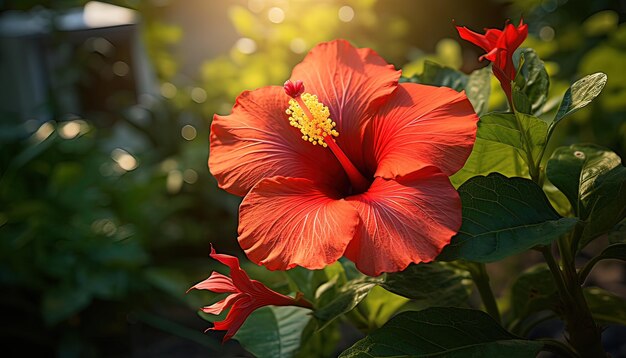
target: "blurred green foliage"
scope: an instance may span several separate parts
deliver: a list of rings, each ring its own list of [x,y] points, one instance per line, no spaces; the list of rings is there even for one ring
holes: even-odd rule
[[[184,1],[146,1],[120,0],[111,2],[138,10],[142,14],[143,39],[159,82],[160,96],[140,98],[137,104],[114,116],[113,125],[100,126],[84,118],[62,116],[51,122],[18,121],[3,114],[0,120],[0,282],[2,289],[3,338],[17,343],[8,352],[23,352],[25,347],[46,355],[124,355],[147,341],[153,343],[161,337],[144,327],[152,327],[214,351],[242,352],[231,345],[216,349],[214,336],[197,336],[187,330],[201,332],[207,323],[196,317],[195,310],[214,298],[197,293],[183,296],[186,289],[210,274],[212,266],[207,257],[211,241],[225,251],[241,253],[235,243],[238,199],[218,189],[206,166],[210,120],[214,113],[228,113],[239,92],[267,85],[281,85],[289,76],[292,68],[315,44],[341,36],[361,47],[372,47],[410,75],[421,72],[427,60],[466,71],[468,47],[455,38],[431,38],[431,33],[415,32],[414,22],[418,12],[434,18],[418,2],[362,0],[330,1],[232,1],[224,15],[232,26],[221,33],[206,34],[207,42],[196,46],[211,46],[221,35],[234,40],[227,44],[228,50],[206,59],[191,74],[183,75],[185,54],[176,51],[188,33],[168,16],[168,9],[186,6]],[[545,114],[554,113],[568,85],[586,74],[602,71],[610,78],[601,97],[567,121],[551,144],[555,146],[580,142],[595,142],[626,156],[626,64],[626,11],[619,1],[514,0],[507,8],[514,23],[522,13],[531,30],[524,46],[535,48],[552,78]],[[0,1],[1,10],[27,10],[37,6],[63,10],[86,3],[80,0],[52,1],[5,1]],[[361,307],[370,327],[380,326],[392,312],[379,311],[380,302],[390,299],[381,294],[371,296]],[[287,293],[287,277],[254,266],[250,274]],[[506,106],[498,82],[492,77],[490,109]],[[472,16],[476,21],[485,9],[502,8],[495,0],[474,8]],[[428,49],[411,48],[409,41],[426,38],[435,45]],[[437,20],[437,28],[454,31],[449,18]],[[466,13],[468,5],[448,4]],[[110,342],[123,342],[115,348]]]

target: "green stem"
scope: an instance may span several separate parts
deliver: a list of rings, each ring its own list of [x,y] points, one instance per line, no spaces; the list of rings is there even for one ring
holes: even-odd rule
[[[569,338],[568,340],[579,354],[584,357],[607,357],[602,345],[600,331],[593,318],[583,294],[582,288],[579,283],[579,277],[576,271],[573,252],[572,245],[578,242],[583,231],[579,227],[580,223],[575,230],[571,239],[561,238],[558,243],[564,270],[560,269],[548,247],[543,247],[542,252],[555,279],[562,305],[561,310],[564,317]]]
[[[492,316],[498,323],[501,323],[501,319],[499,310],[492,290],[489,283],[490,280],[484,263],[476,263],[475,266],[476,269],[469,270],[473,280],[477,288],[483,303],[488,314]]]
[[[578,283],[582,285],[593,268],[596,263],[600,261],[602,257],[598,255],[587,262],[583,268],[579,271],[578,276]]]
[[[552,274],[556,284],[558,290],[561,295],[567,294],[568,290],[561,270],[553,255],[549,246],[545,246],[540,249]]]

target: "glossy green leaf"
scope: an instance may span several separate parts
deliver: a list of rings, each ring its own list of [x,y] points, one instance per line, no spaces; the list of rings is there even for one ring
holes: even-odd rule
[[[533,267],[527,270],[518,277],[511,289],[511,307],[514,319],[522,319],[533,313],[548,309],[554,310],[558,301],[558,294],[553,277],[549,269],[546,265],[542,264]]]
[[[368,322],[368,328],[371,329],[378,328],[388,321],[390,317],[409,301],[407,298],[401,296],[388,291],[376,285],[363,300],[359,303],[358,308],[360,312],[364,315]]]
[[[234,336],[244,348],[259,358],[270,357],[294,357],[303,343],[301,335],[303,330],[311,318],[310,310],[298,307],[286,306],[266,306],[255,311],[249,316],[243,325]]]
[[[455,69],[430,61],[424,61],[424,69],[422,73],[408,78],[401,78],[400,82],[418,83],[428,85],[449,87],[458,91],[465,90],[467,96],[475,109],[476,113],[480,115],[487,111],[490,89],[491,70],[489,66],[484,68],[473,71],[469,76]]]
[[[557,112],[551,127],[555,125],[563,118],[588,105],[593,99],[599,95],[606,84],[607,80],[607,75],[601,72],[590,74],[577,81],[567,90]]]
[[[549,78],[543,62],[537,55],[533,49],[529,48],[525,48],[515,53],[515,56],[523,57],[520,73],[525,80],[524,84],[520,86],[522,92],[528,100],[530,107],[530,113],[536,113],[543,105],[547,99],[549,88]]]
[[[521,113],[497,113],[493,112],[482,116],[478,124],[477,137],[490,141],[504,144],[515,148],[528,165],[535,165],[539,159],[547,140],[547,124],[543,121],[533,116]]]
[[[318,321],[320,330],[327,326],[331,322],[338,317],[354,309],[367,295],[380,279],[374,278],[365,278],[347,282],[347,283],[336,290],[328,290],[323,293],[319,300],[328,303],[316,309],[314,314]],[[330,299],[325,299],[325,296],[332,298]]]
[[[424,70],[418,77],[420,83],[427,85],[442,86],[451,88],[459,91],[464,90],[468,80],[467,75],[461,72],[428,60],[424,62]]]
[[[626,216],[626,168],[621,165],[621,159],[614,153],[602,147],[593,145],[575,145],[556,149],[547,164],[546,174],[549,180],[566,195],[571,204],[575,214],[586,222],[581,245],[588,243],[591,239],[609,231]]]
[[[512,92],[512,99],[514,108],[516,112],[527,114],[532,114],[532,105],[529,98],[527,96],[519,87],[513,85]]]
[[[399,314],[378,330],[359,341],[339,356],[344,358],[377,357],[488,357],[505,356],[511,358],[535,357],[542,348],[542,343],[519,338],[506,331],[500,326],[486,313],[476,310],[448,307],[437,307],[419,311],[408,311]]]
[[[604,323],[613,323],[622,325],[626,325],[626,300],[607,291],[596,287],[587,288],[583,291],[585,298],[595,320]]]
[[[458,188],[462,184],[470,178],[481,175],[487,175],[493,172],[497,172],[509,177],[528,177],[528,167],[525,163],[525,160],[519,155],[519,151],[513,147],[497,142],[485,140],[481,138],[477,138],[471,153],[463,168],[452,176],[450,178],[453,185]]]
[[[296,356],[298,358],[323,357],[331,357],[335,355],[337,345],[341,339],[340,325],[336,323],[332,323],[323,330],[317,330],[317,322],[311,319],[302,332],[302,344]]]
[[[468,98],[472,104],[476,113],[480,116],[487,112],[491,87],[490,83],[491,77],[491,68],[489,66],[473,71],[468,77],[465,87],[465,91]]]
[[[379,285],[386,289],[399,295],[419,301],[425,306],[456,306],[465,303],[469,297],[471,286],[471,280],[470,275],[467,271],[455,269],[448,264],[440,262],[433,262],[414,265],[410,265],[408,268],[401,272],[387,274],[385,280]]]
[[[476,262],[493,262],[524,251],[538,245],[546,245],[572,229],[578,221],[573,218],[561,218],[552,207],[540,187],[530,180],[521,178],[510,178],[494,173],[486,177],[480,176],[470,179],[458,189],[462,203],[463,222],[458,234],[452,238],[450,245],[446,246],[439,257],[440,260],[454,260],[460,258]]]

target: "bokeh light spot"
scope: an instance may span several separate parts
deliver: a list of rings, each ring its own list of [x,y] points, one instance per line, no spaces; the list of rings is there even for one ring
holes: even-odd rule
[[[171,99],[175,97],[177,93],[177,89],[176,86],[171,83],[167,82],[163,82],[165,83],[161,84],[160,91],[162,95],[166,98]]]
[[[554,39],[555,33],[554,29],[549,26],[545,26],[540,29],[539,33],[539,37],[544,41],[551,41]]]
[[[269,9],[268,14],[268,19],[272,22],[277,24],[283,22],[285,18],[285,14],[284,10],[278,7],[273,7]]]
[[[207,94],[205,90],[204,89],[199,87],[196,87],[191,90],[191,98],[194,102],[199,103],[203,103],[205,102],[207,98]]]
[[[340,20],[344,22],[348,22],[352,21],[355,15],[355,13],[352,7],[348,6],[343,6],[339,9],[338,14],[338,16]]]
[[[120,168],[126,171],[130,171],[135,169],[138,165],[137,160],[130,154],[121,148],[117,148],[112,151],[111,156],[113,160],[117,163]]]
[[[47,123],[42,124],[34,134],[34,136],[38,141],[42,141],[48,138],[54,131],[54,125],[50,122],[45,122]]]
[[[122,61],[117,61],[113,64],[112,69],[114,74],[120,77],[126,76],[129,73],[130,69],[127,63],[126,63]]]
[[[167,190],[170,194],[174,194],[179,192],[182,186],[183,182],[183,177],[182,173],[178,170],[173,170],[168,173],[168,175],[166,181],[166,186]]]
[[[185,125],[181,130],[181,136],[185,139],[189,141],[190,141],[196,138],[197,134],[196,128],[191,125]]]
[[[257,48],[256,42],[249,38],[244,38],[246,37],[242,38],[241,38],[236,42],[235,46],[239,52],[246,54],[251,54],[255,52]]]
[[[59,131],[60,136],[65,139],[70,139],[74,138],[80,134],[81,130],[81,125],[79,121],[71,121],[63,123]]]
[[[193,184],[197,182],[198,176],[197,172],[195,170],[191,169],[186,169],[183,173],[183,178],[185,182],[189,184]]]
[[[290,49],[295,53],[300,54],[306,51],[307,46],[305,41],[301,38],[294,38],[290,43]]]

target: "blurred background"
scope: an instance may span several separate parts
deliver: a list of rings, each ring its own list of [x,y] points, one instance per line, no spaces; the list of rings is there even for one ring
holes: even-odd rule
[[[523,46],[535,48],[551,73],[551,95],[560,98],[572,81],[599,70],[607,73],[609,81],[600,98],[561,124],[554,145],[589,141],[612,149],[623,158],[626,151],[626,0],[520,0],[510,1],[292,0],[124,0],[105,2],[70,0],[0,0],[0,279],[0,333],[4,355],[35,353],[47,356],[248,356],[235,341],[221,346],[219,334],[202,332],[209,324],[196,313],[198,308],[215,300],[209,293],[184,291],[219,268],[208,258],[210,242],[221,252],[241,255],[235,239],[239,199],[218,189],[207,168],[209,126],[214,113],[229,114],[236,97],[243,90],[284,83],[292,69],[315,43],[343,37],[359,47],[371,47],[408,76],[420,72],[426,58],[466,72],[487,65],[477,60],[482,50],[457,38],[454,23],[479,31],[485,27],[501,28],[508,18],[516,25],[522,15],[529,26],[529,37]],[[252,276],[280,290],[287,287],[284,274],[248,265]],[[603,285],[625,298],[623,270],[600,276]],[[519,272],[520,262],[508,262],[495,279],[496,286],[507,287],[507,272]],[[504,97],[495,81],[490,105],[493,110],[504,106]]]

